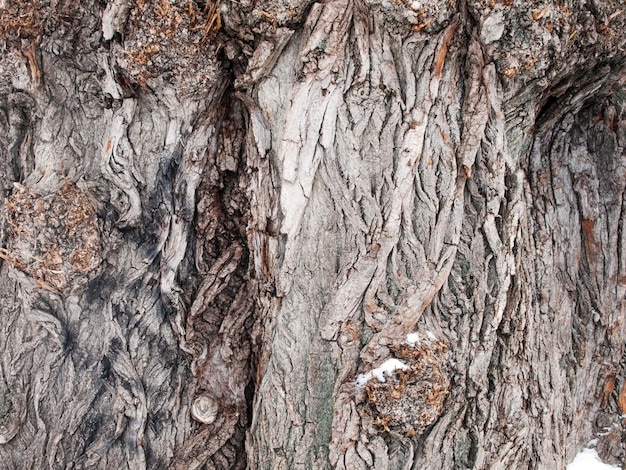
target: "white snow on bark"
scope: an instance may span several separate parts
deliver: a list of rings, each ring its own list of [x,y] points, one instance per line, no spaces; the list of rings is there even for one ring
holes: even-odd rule
[[[356,386],[362,386],[375,377],[379,382],[384,383],[386,382],[385,374],[391,377],[396,370],[406,370],[410,368],[401,361],[395,358],[391,358],[382,363],[378,368],[373,369],[367,373],[359,375],[356,381]]]
[[[430,342],[437,341],[436,337],[430,330],[426,330],[426,338],[418,332],[415,332],[407,334],[405,342],[411,347],[415,347],[415,345],[420,343],[426,339]]]
[[[621,467],[603,463],[600,459],[595,449],[584,448],[567,467],[566,470],[620,470]]]

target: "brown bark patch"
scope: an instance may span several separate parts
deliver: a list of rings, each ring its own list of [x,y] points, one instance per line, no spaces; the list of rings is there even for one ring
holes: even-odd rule
[[[21,40],[34,40],[40,35],[46,14],[46,7],[48,2],[37,0],[11,0],[5,3],[4,8],[0,8],[0,39],[11,45],[21,45]]]
[[[440,78],[448,49],[454,35],[454,33],[458,24],[458,21],[454,21],[447,27],[440,44],[439,44],[435,58],[435,74],[437,78]]]
[[[366,385],[366,406],[374,424],[381,432],[395,430],[411,434],[420,434],[439,417],[442,411],[445,398],[449,392],[450,384],[448,369],[448,346],[440,341],[431,341],[426,339],[412,346],[405,344],[393,349],[394,355],[409,367],[405,370],[397,370],[384,384],[371,379]]]
[[[591,219],[584,217],[581,224],[584,235],[584,238],[586,251],[591,261],[595,261],[597,250],[597,244],[595,240],[594,233],[595,222]]]
[[[626,383],[625,381],[621,388],[619,395],[618,401],[618,405],[620,410],[623,415],[626,414]]]
[[[215,52],[218,48],[214,43],[215,33],[221,28],[220,1],[199,2],[187,0],[135,0],[130,10],[123,47],[115,46],[114,51],[117,56],[118,62],[138,85],[144,85],[150,78],[170,76],[195,87],[212,81],[215,74]]]
[[[54,291],[72,290],[84,285],[90,273],[94,272],[101,264],[100,247],[100,230],[95,209],[88,192],[67,183],[55,193],[47,195],[39,195],[22,185],[16,184],[16,191],[5,200],[6,219],[8,226],[7,246],[1,250],[0,256],[10,262],[13,266],[30,274],[34,279],[37,286]]]

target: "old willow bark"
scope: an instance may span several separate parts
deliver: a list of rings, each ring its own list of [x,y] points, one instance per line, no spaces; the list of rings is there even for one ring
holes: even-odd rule
[[[626,3],[622,0],[468,0],[429,2],[398,0],[253,1],[129,0],[5,0],[0,2],[0,184],[3,194],[0,285],[0,463],[9,469],[196,469],[200,468],[317,469],[419,469],[564,468],[582,445],[608,427],[598,446],[605,459],[623,460],[621,414],[625,413],[626,165]],[[396,371],[383,382],[356,378],[391,358],[402,359],[409,369]]]

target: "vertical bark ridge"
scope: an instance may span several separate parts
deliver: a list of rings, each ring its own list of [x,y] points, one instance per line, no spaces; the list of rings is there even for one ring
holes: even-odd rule
[[[449,87],[451,67],[434,62],[448,46],[456,24],[450,24],[434,41],[403,40],[384,31],[378,22],[362,14],[361,5],[340,9],[336,4],[313,8],[309,20],[321,29],[331,17],[338,25],[350,24],[350,31],[369,31],[369,51],[358,55],[370,59],[357,70],[332,70],[333,61],[321,60],[330,52],[342,56],[346,38],[338,50],[331,33],[323,48],[318,46],[317,64],[329,64],[348,103],[337,102],[330,110],[323,98],[333,96],[332,86],[323,85],[321,105],[312,112],[325,113],[318,132],[319,143],[304,152],[321,152],[318,174],[309,197],[281,199],[286,244],[284,266],[296,259],[304,273],[326,273],[337,280],[328,284],[323,274],[318,282],[300,284],[297,272],[291,275],[294,284],[285,293],[276,315],[276,325],[267,368],[258,390],[258,420],[253,425],[254,447],[269,460],[255,462],[260,466],[326,465],[327,455],[319,454],[314,443],[306,449],[295,443],[316,441],[332,432],[331,461],[333,465],[354,465],[359,457],[355,454],[350,463],[335,461],[358,441],[359,419],[352,397],[353,366],[359,351],[361,297],[373,300],[365,307],[378,310],[378,319],[370,312],[371,326],[378,328],[395,313],[401,324],[385,337],[401,341],[420,317],[405,312],[424,308],[440,286],[454,257],[449,248],[442,251],[440,236],[448,223],[460,223],[457,199],[464,193],[457,183],[456,159],[423,158],[425,133],[435,104],[443,109],[449,98],[439,100],[438,74],[445,75],[446,92],[460,100],[460,89]],[[410,224],[418,165],[428,169],[432,189],[440,184],[445,202],[439,222],[435,214],[430,215],[435,232],[431,243],[441,245],[416,252],[410,242],[404,245],[411,259],[420,258],[420,272],[410,272],[410,277],[394,282],[392,292],[382,281],[387,281],[389,260],[401,270],[400,253],[391,254],[401,237],[417,241],[412,229],[402,236],[402,221]],[[305,78],[290,89],[282,82],[279,97],[270,96],[262,81],[254,93],[260,97],[260,107],[273,117],[281,114],[278,99],[297,111],[301,87],[311,88]],[[485,108],[468,128],[462,163],[471,165],[477,146],[469,137],[477,130]],[[295,145],[289,129],[298,127],[298,120],[286,118],[287,130],[272,137],[278,150]],[[294,36],[283,51],[287,58],[309,52],[312,48]],[[282,185],[288,185],[294,170],[284,158],[277,160]],[[451,150],[441,137],[427,142],[433,154],[451,155]],[[290,251],[293,237],[303,238],[303,232],[317,240],[311,247],[298,244],[298,251]],[[486,108],[484,94],[477,91],[468,94],[469,106]],[[333,395],[338,403],[331,432],[328,397]],[[273,73],[298,77],[297,72],[284,72],[288,64],[279,59]],[[323,337],[337,342],[339,347],[329,346],[313,333],[321,325]],[[332,217],[322,222],[318,214],[331,214],[339,210],[344,216],[343,220]],[[345,366],[336,368],[326,361],[329,353]],[[341,422],[337,409],[350,415],[352,423]],[[295,453],[271,451],[279,445],[295,449]],[[298,200],[304,217],[296,217],[293,206]],[[264,402],[263,396],[280,396],[280,402]],[[438,164],[445,176],[440,176],[429,168]],[[430,279],[430,262],[440,278]],[[426,276],[421,287],[410,282]],[[482,71],[478,67],[475,80],[480,84]],[[367,147],[357,144],[362,138],[369,139]],[[322,309],[319,300],[327,298],[329,303]],[[308,37],[323,36],[314,29]],[[308,62],[303,60],[303,73],[307,73]],[[354,264],[354,252],[363,253]],[[305,358],[319,358],[320,365]],[[270,75],[266,87],[275,84]],[[313,312],[322,310],[318,321]],[[345,19],[337,20],[338,10]],[[378,348],[379,358],[386,353]],[[309,112],[307,122],[314,118]]]
[[[317,165],[311,193],[301,200],[298,215],[280,199],[286,247],[296,238],[298,250],[284,252],[285,280],[273,321],[274,328],[258,393],[250,447],[267,459],[251,460],[259,466],[363,468],[410,468],[508,468],[524,462],[535,468],[563,467],[572,457],[573,408],[582,417],[582,402],[567,393],[575,388],[565,360],[547,351],[557,343],[568,351],[573,323],[550,321],[540,315],[542,303],[536,296],[555,275],[541,276],[535,258],[542,245],[533,237],[536,222],[534,177],[550,166],[545,161],[530,169],[525,162],[534,144],[553,141],[538,129],[552,130],[541,107],[553,90],[559,89],[554,116],[579,112],[605,84],[616,83],[610,67],[596,72],[585,86],[569,78],[558,86],[563,75],[542,63],[548,78],[526,83],[495,58],[495,50],[504,50],[510,39],[492,45],[491,29],[513,17],[516,10],[495,11],[493,16],[475,4],[461,7],[456,24],[453,11],[425,34],[397,33],[413,14],[403,6],[380,6],[381,16],[368,15],[372,4],[356,2],[341,13],[350,20],[350,51],[318,47],[317,64],[337,64],[323,54],[350,55],[356,64],[334,78],[344,88],[336,110],[332,145],[326,145],[327,131],[323,124],[314,124],[320,138],[301,154],[321,153]],[[403,436],[396,431],[378,435],[353,384],[360,360],[373,367],[416,326],[433,331],[452,345],[453,386],[443,415],[424,436]],[[282,116],[292,108],[301,86],[309,88],[307,63],[291,68],[307,41],[294,34],[266,80],[261,79],[251,95],[266,112],[274,148],[283,146]],[[308,21],[318,27],[327,16],[338,23],[335,3],[314,6]],[[285,158],[274,160],[280,185],[292,183],[293,170]],[[333,111],[322,97],[321,105],[287,127]],[[582,217],[566,219],[561,227],[596,227]],[[330,429],[329,455],[317,453],[317,443],[328,435],[323,429]],[[583,239],[597,257],[596,233],[588,233]],[[586,361],[583,376],[596,381],[596,368]],[[579,436],[591,434],[591,427],[577,418]],[[327,423],[330,382],[332,386],[332,426]],[[276,91],[271,91],[278,76],[291,78]],[[580,308],[578,299],[560,307],[570,311]],[[266,402],[267,396],[279,396],[279,404]],[[314,28],[305,37],[322,37]],[[556,253],[569,253],[561,245]],[[299,139],[301,149],[309,140]]]

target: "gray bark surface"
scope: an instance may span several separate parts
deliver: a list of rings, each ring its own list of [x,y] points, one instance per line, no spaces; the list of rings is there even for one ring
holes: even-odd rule
[[[373,0],[263,1],[115,0],[92,2],[6,0],[0,3],[0,186],[3,194],[0,283],[0,462],[10,469],[68,468],[449,469],[563,468],[597,432],[609,429],[597,446],[603,458],[624,462],[621,414],[626,414],[624,358],[626,270],[624,191],[626,184],[626,2],[605,0],[552,2],[490,1],[429,2]],[[357,377],[391,358],[400,358],[411,366],[383,383],[356,384]],[[419,332],[420,344],[412,349],[404,341],[410,332]]]

